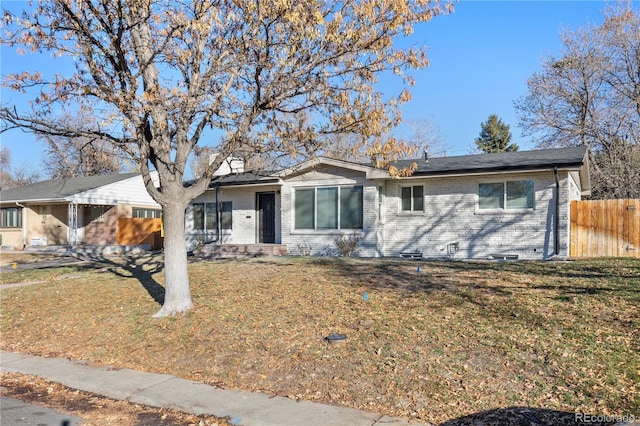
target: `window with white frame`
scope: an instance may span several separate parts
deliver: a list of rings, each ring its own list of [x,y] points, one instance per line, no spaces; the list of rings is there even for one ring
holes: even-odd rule
[[[422,184],[417,186],[409,186],[401,188],[401,211],[423,211],[424,207],[424,190]]]
[[[135,218],[161,218],[162,216],[162,210],[160,209],[142,208],[138,208],[134,207],[133,209],[132,207],[132,217]]]
[[[294,215],[295,229],[331,230],[346,229],[363,229],[363,186],[336,186],[334,187],[322,187],[295,189]]]
[[[0,228],[22,228],[22,208],[18,207],[9,207],[7,208],[0,208]]]
[[[479,195],[478,208],[482,210],[513,210],[534,209],[534,187],[533,180],[515,180],[513,181],[482,183],[479,184]]]
[[[211,231],[216,230],[216,219],[217,213],[216,202],[212,203],[193,203],[193,225],[195,230]],[[232,229],[232,201],[220,202],[220,229]]]

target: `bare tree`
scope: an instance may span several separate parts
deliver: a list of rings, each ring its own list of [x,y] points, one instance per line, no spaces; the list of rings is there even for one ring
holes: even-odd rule
[[[446,156],[450,148],[443,135],[439,127],[432,118],[422,118],[405,122],[409,129],[409,134],[404,138],[414,144],[418,151],[428,151],[429,154],[435,156]],[[398,137],[403,137],[402,134]]]
[[[567,31],[561,35],[564,49],[560,57],[550,57],[544,61],[541,71],[533,75],[528,81],[528,94],[515,103],[525,134],[533,136],[541,147],[587,145],[592,153],[592,174],[595,178],[594,197],[640,197],[640,186],[632,184],[640,179],[640,168],[619,167],[638,163],[638,145],[640,141],[640,15],[632,8],[630,3],[620,3],[606,9],[604,23],[600,26],[588,26],[575,32]]]
[[[4,84],[16,90],[40,89],[31,111],[19,111],[7,104],[0,109],[5,128],[20,127],[42,134],[104,139],[129,152],[140,167],[148,193],[162,206],[165,226],[165,300],[157,317],[183,313],[192,307],[187,267],[184,221],[186,204],[206,189],[216,168],[237,149],[250,147],[256,153],[276,153],[293,156],[312,156],[334,133],[354,133],[365,141],[383,134],[400,120],[397,105],[410,99],[407,89],[394,98],[385,98],[373,89],[378,75],[386,70],[402,77],[407,88],[413,83],[406,71],[427,66],[425,48],[400,48],[393,39],[411,34],[415,24],[428,21],[437,14],[450,11],[451,3],[407,0],[382,0],[367,3],[355,0],[302,1],[266,0],[161,1],[149,0],[56,0],[40,2],[36,9],[19,16],[6,12],[4,42],[27,51],[46,51],[74,58],[76,73],[48,78],[45,72],[26,72],[8,76]],[[191,186],[182,184],[189,157],[209,128],[216,129],[218,156]],[[103,121],[98,129],[80,128],[51,119],[51,108],[77,106],[88,113],[99,110]],[[387,158],[401,147],[396,144],[373,144],[369,152],[376,165],[389,166]],[[153,186],[150,171],[158,171],[159,187]],[[305,121],[291,119],[301,112],[314,119]]]
[[[610,144],[601,151],[596,152],[593,156],[594,166],[591,171],[592,189],[591,199],[607,199],[640,198],[640,145],[619,141]]]
[[[0,190],[3,190],[28,184],[36,182],[39,178],[39,173],[29,170],[25,167],[16,167],[11,162],[11,153],[9,149],[5,147],[0,147]]]
[[[44,134],[37,138],[46,145],[42,162],[43,169],[50,178],[64,178],[119,173],[125,169],[128,157],[118,146],[102,138],[82,136],[57,136]],[[98,128],[91,123],[95,121],[92,117],[82,116],[73,116],[66,114],[58,119],[65,122],[72,122],[79,128]]]
[[[449,148],[438,126],[430,119],[423,118],[414,120],[404,121],[401,126],[396,127],[389,133],[378,138],[376,142],[384,144],[399,144],[403,147],[398,151],[402,153],[397,157],[403,159],[414,158],[418,154],[427,150],[431,155],[440,156],[445,156]],[[357,162],[365,162],[369,160],[368,144],[362,142],[355,134],[337,134],[323,149],[322,154],[328,157]]]

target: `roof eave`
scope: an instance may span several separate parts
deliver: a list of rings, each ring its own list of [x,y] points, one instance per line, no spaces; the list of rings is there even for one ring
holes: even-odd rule
[[[19,203],[24,204],[24,203],[28,204],[39,203],[48,203],[46,204],[65,202],[72,202],[68,197],[59,197],[57,198],[46,198],[24,199],[4,199],[0,200],[1,203]]]
[[[582,163],[568,163],[566,164],[555,164],[530,166],[498,167],[482,168],[460,169],[433,171],[417,171],[407,177],[401,177],[397,179],[407,179],[430,178],[444,177],[463,176],[490,174],[500,174],[524,172],[536,172],[553,170],[554,167],[558,167],[558,170],[568,171],[573,170],[581,172],[584,168]],[[374,179],[396,179],[396,178],[390,176],[388,172],[383,170],[378,170],[367,174],[367,178]]]
[[[269,179],[262,179],[250,181],[242,182],[218,182],[212,181],[208,188],[209,189],[213,189],[217,186],[221,187],[240,186],[265,186],[282,185],[283,183],[282,179],[278,178],[271,178]]]
[[[325,157],[317,157],[303,162],[274,174],[281,178],[286,178],[296,176],[304,173],[307,171],[317,167],[320,165],[325,165],[344,168],[361,172],[366,173],[368,178],[370,172],[377,170],[374,167],[342,160]]]

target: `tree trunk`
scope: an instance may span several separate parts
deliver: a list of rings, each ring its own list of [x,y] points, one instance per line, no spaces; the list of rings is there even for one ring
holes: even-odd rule
[[[164,303],[162,307],[153,317],[159,318],[176,315],[190,310],[193,306],[191,297],[187,264],[187,256],[185,234],[185,208],[180,202],[163,206],[164,239],[165,291]]]

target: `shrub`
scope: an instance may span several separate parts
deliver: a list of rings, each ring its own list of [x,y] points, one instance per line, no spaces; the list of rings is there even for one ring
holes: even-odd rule
[[[297,245],[299,251],[302,256],[310,256],[312,252],[312,245],[303,240],[302,242]]]
[[[347,235],[343,234],[335,238],[334,242],[338,252],[339,256],[350,257],[356,252],[357,247],[361,240],[362,236],[355,231],[352,233]]]

